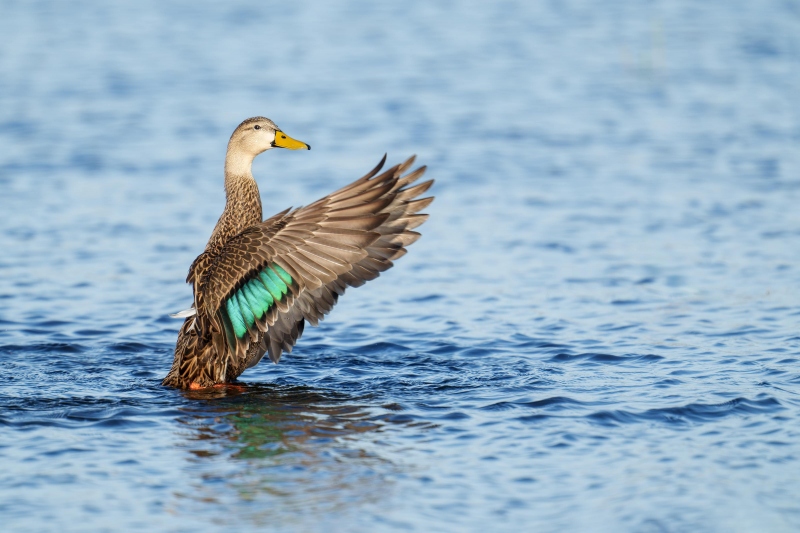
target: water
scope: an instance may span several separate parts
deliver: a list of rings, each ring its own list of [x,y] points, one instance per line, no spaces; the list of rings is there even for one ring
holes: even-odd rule
[[[797,531],[800,527],[800,269],[800,6],[795,2],[401,2],[138,2],[0,2],[0,113],[0,514],[6,531],[225,531],[237,529],[289,531]],[[166,316],[188,306],[192,293],[182,282],[191,261],[201,251],[223,206],[221,174],[227,136],[243,118],[262,114],[315,148],[309,152],[274,151],[257,158],[255,169],[268,215],[291,205],[306,204],[368,171],[386,150],[393,163],[415,152],[437,181],[423,238],[383,277],[346,295],[320,329],[309,328],[293,354],[244,373],[241,391],[181,392],[158,385],[169,368],[179,322]]]

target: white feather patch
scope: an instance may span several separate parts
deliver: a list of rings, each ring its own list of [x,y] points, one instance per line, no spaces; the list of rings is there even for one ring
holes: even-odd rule
[[[168,315],[173,318],[185,318],[196,315],[197,311],[196,308],[191,308],[172,314]]]

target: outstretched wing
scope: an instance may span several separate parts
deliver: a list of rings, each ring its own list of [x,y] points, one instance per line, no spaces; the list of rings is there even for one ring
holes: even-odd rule
[[[432,180],[410,187],[425,171],[425,166],[401,176],[413,163],[414,157],[378,175],[385,161],[385,156],[378,166],[362,178],[306,207],[284,212],[248,228],[228,241],[195,283],[195,306],[198,310],[196,323],[201,337],[210,335],[218,356],[226,353],[228,367],[237,375],[246,368],[255,365],[265,352],[277,363],[283,351],[289,352],[302,332],[305,319],[314,326],[329,312],[347,286],[359,286],[390,267],[420,235],[412,229],[426,221],[427,215],[417,213],[432,202],[433,197],[416,199],[432,186]]]

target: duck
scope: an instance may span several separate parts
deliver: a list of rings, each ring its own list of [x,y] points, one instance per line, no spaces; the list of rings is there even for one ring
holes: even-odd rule
[[[360,287],[392,266],[421,235],[413,230],[425,222],[429,215],[420,213],[435,197],[420,198],[433,184],[433,179],[415,184],[426,171],[425,165],[407,173],[414,163],[415,156],[382,172],[387,155],[366,175],[306,206],[286,209],[263,220],[261,196],[251,168],[256,156],[271,149],[310,150],[310,145],[289,136],[271,120],[261,116],[246,119],[234,131],[228,143],[224,169],[225,207],[202,253],[192,262],[186,280],[193,288],[193,302],[190,308],[171,316],[185,319],[179,331],[172,366],[161,384],[186,391],[231,385],[247,369],[256,366],[267,353],[272,363],[278,363],[283,353],[290,353],[302,334],[306,322],[317,327],[349,287]]]

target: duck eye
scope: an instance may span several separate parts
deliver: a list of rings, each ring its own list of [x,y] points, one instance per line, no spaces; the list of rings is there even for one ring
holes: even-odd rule
[[[258,130],[262,128],[261,127],[260,125],[256,125],[255,124],[254,129]]]

